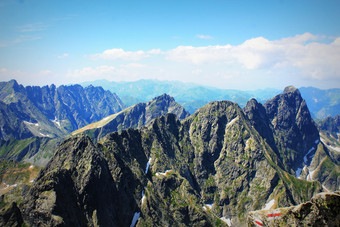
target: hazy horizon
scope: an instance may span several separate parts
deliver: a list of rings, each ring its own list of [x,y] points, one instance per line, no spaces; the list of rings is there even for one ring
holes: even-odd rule
[[[24,85],[73,84],[103,79],[116,82],[135,81],[142,79],[156,79],[162,81],[179,81],[223,89],[252,90],[272,88],[281,90],[290,84],[298,88],[311,86],[321,89],[340,88],[340,1],[320,1],[314,0],[290,1],[162,1],[80,1],[22,0],[18,1],[2,0],[0,6],[0,81],[7,81],[13,79]]]

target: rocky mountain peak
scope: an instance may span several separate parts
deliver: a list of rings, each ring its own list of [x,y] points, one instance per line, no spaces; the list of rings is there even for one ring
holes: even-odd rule
[[[297,94],[301,95],[298,89],[293,86],[288,86],[284,88],[283,94],[292,93],[299,93]]]
[[[311,149],[315,150],[316,146],[315,141],[319,141],[319,133],[310,113],[305,101],[301,96],[299,90],[291,86],[290,86],[285,89],[284,93],[276,96],[265,103],[264,107],[275,137],[276,137],[276,147],[280,155],[283,159],[283,163],[287,166],[287,170],[291,168],[295,169],[302,163],[307,154]]]
[[[157,101],[166,100],[171,101],[169,102],[175,101],[173,97],[165,93],[161,95],[154,98],[154,100],[153,98],[151,102],[153,101]]]

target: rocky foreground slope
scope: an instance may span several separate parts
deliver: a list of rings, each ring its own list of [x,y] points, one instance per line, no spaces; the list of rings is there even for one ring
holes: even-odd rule
[[[151,121],[147,126],[139,129],[128,129],[108,134],[95,144],[87,135],[80,134],[68,139],[58,147],[53,157],[31,186],[17,188],[18,201],[14,201],[7,193],[2,200],[3,214],[11,215],[31,226],[166,226],[246,226],[249,211],[291,206],[306,202],[322,190],[325,183],[313,174],[313,179],[297,178],[297,170],[304,165],[310,170],[313,162],[321,161],[321,156],[334,166],[339,166],[328,154],[327,149],[320,141],[317,131],[306,106],[299,93],[295,88],[289,87],[280,95],[262,105],[252,99],[243,110],[236,104],[228,101],[212,102],[201,108],[192,115],[181,121],[173,114],[168,114]],[[337,170],[325,168],[329,171],[335,171],[331,181],[339,188]]]
[[[248,227],[269,226],[340,226],[340,192],[335,193],[321,193],[316,195],[309,201],[305,203],[300,204],[297,206],[276,209],[274,210],[265,210],[250,212],[248,218]]]

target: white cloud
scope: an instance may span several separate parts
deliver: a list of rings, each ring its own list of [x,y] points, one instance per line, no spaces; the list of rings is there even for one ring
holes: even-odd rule
[[[188,62],[196,65],[205,64],[216,64],[220,63],[232,65],[239,64],[248,70],[256,70],[260,69],[271,70],[287,68],[294,68],[299,70],[303,76],[314,79],[333,78],[340,78],[340,38],[335,39],[332,43],[322,43],[320,40],[324,38],[323,36],[317,36],[309,33],[304,34],[272,41],[262,37],[252,38],[239,45],[233,46],[229,45],[221,46],[205,46],[201,47],[183,46],[178,46],[177,48],[167,51],[166,56],[167,59],[179,62]]]
[[[211,36],[209,35],[205,35],[199,34],[201,35],[197,35],[195,36],[201,39],[215,39]]]
[[[128,63],[130,64],[122,65],[121,66],[121,67],[128,68],[144,68],[147,66],[145,64],[135,63]]]
[[[225,61],[229,62],[231,60],[230,55],[230,50],[231,46],[230,45],[227,45],[223,46],[210,46],[202,47],[182,46],[178,46],[177,48],[170,50],[166,53],[168,59],[180,62],[190,62],[194,64],[201,64],[209,62],[221,61]]]
[[[116,69],[112,66],[102,65],[94,68],[92,67],[85,67],[82,69],[77,69],[72,72],[69,72],[68,75],[70,77],[82,78],[85,77],[97,77],[99,78],[103,76],[112,75],[116,73]]]
[[[163,52],[159,49],[153,49],[146,52],[149,54],[156,55],[163,54]]]
[[[109,49],[104,51],[104,52],[91,55],[92,59],[97,60],[97,59],[112,60],[122,59],[123,60],[130,60],[134,61],[139,60],[143,58],[145,58],[149,56],[147,53],[141,50],[137,51],[126,51],[120,48],[121,49]]]
[[[41,70],[39,74],[43,76],[49,75],[53,73],[52,72],[51,70],[42,70],[42,72]]]
[[[64,53],[64,54],[57,57],[58,59],[62,59],[68,57],[70,55],[68,53]]]
[[[201,73],[202,73],[202,69],[194,69],[196,70],[192,70],[192,74],[197,75]]]

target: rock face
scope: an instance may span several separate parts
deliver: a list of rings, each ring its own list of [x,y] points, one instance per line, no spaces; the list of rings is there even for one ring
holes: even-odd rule
[[[88,137],[77,137],[66,141],[59,146],[54,157],[40,174],[33,185],[24,201],[21,205],[21,209],[24,216],[25,221],[32,225],[37,226],[41,225],[50,226],[83,226],[87,225],[116,226],[122,223],[117,211],[119,207],[117,203],[118,200],[116,187],[111,175],[107,162],[101,153],[95,147]]]
[[[335,193],[322,193],[318,194],[311,199],[311,201],[295,206],[283,208],[272,210],[265,210],[250,212],[248,216],[248,226],[292,226],[340,226],[340,196],[339,192]]]
[[[291,86],[286,88],[283,93],[269,100],[264,104],[265,114],[262,108],[258,107],[261,110],[256,114],[257,120],[254,125],[271,146],[280,158],[286,171],[293,173],[299,168],[303,167],[301,163],[308,165],[310,161],[311,150],[315,152],[318,143],[320,139],[318,130],[311,116],[305,101],[302,98],[299,90]],[[259,120],[266,122],[263,127]]]
[[[157,97],[146,103],[140,103],[126,109],[116,114],[107,117],[98,122],[84,127],[72,133],[74,135],[83,132],[88,135],[90,135],[92,139],[97,140],[103,137],[107,134],[114,131],[120,131],[124,129],[131,128],[140,128],[148,123],[152,120],[159,116],[164,115],[168,113],[172,113],[176,115],[178,119],[182,120],[190,115],[185,109],[176,102],[175,102],[174,98],[166,94]]]
[[[29,86],[25,87],[19,84],[14,80],[7,82],[0,82],[0,124],[1,128],[0,133],[0,139],[7,140],[12,138],[19,139],[25,139],[33,136],[42,137],[54,137],[64,135],[95,121],[97,121],[108,115],[118,112],[125,107],[117,95],[98,87],[91,86],[84,88],[79,85],[63,86],[57,87],[53,85],[41,87],[35,86]]]
[[[5,209],[2,209],[0,212],[0,225],[3,226],[13,226],[18,227],[22,226],[23,222],[23,217],[22,219],[21,213],[16,203],[12,203],[9,208]]]
[[[313,130],[305,130],[309,124],[308,113],[297,90],[290,88],[264,106],[252,99],[244,110],[237,105],[229,101],[212,102],[201,108],[192,115],[180,121],[175,114],[167,114],[150,121],[147,125],[138,129],[129,129],[107,134],[95,144],[87,135],[82,134],[73,136],[58,147],[54,156],[23,197],[23,201],[19,206],[24,222],[33,226],[97,226],[228,226],[243,226],[247,224],[247,219],[249,211],[281,207],[286,207],[306,202],[323,189],[320,182],[296,178],[293,169],[296,161],[307,156],[310,151],[301,149],[313,142],[308,137],[315,139]],[[330,156],[321,142],[315,148],[313,161],[306,168],[310,168],[316,163],[326,162]],[[298,140],[299,144],[293,147],[301,153],[297,154],[290,148],[284,149],[284,145],[295,145],[288,139],[294,135],[299,136],[307,140]],[[326,170],[320,170],[320,180]],[[335,175],[339,175],[337,170],[332,170]],[[335,166],[339,164],[329,159]],[[327,180],[328,184],[335,181]],[[318,176],[310,173],[312,177]]]

